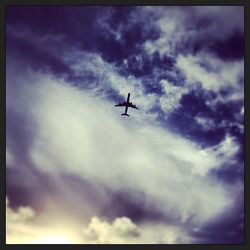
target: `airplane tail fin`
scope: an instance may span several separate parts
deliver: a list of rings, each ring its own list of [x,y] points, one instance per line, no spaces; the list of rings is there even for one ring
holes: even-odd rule
[[[126,113],[122,114],[120,115],[123,115],[130,116]]]

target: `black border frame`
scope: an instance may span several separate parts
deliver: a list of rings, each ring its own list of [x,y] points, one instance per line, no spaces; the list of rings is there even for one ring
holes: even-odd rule
[[[0,178],[0,213],[1,217],[0,232],[0,243],[1,249],[14,249],[19,246],[42,249],[45,247],[60,247],[60,249],[67,249],[71,248],[80,249],[90,247],[102,247],[113,248],[118,246],[119,248],[130,247],[145,249],[145,245],[148,250],[149,249],[162,248],[160,249],[170,248],[187,249],[185,248],[208,249],[219,249],[223,248],[230,249],[246,248],[249,243],[249,215],[246,213],[250,210],[249,201],[249,186],[247,182],[249,179],[249,171],[247,167],[249,164],[249,156],[247,148],[247,137],[248,131],[247,127],[249,123],[249,110],[247,109],[249,100],[247,96],[250,90],[249,88],[250,77],[247,66],[249,67],[249,63],[250,49],[249,51],[250,37],[248,32],[250,20],[250,8],[246,1],[240,0],[205,0],[201,1],[197,0],[191,0],[187,1],[183,0],[144,0],[140,1],[126,0],[99,0],[19,0],[0,0],[0,29],[3,33],[0,37],[0,55],[2,55],[0,61],[0,73],[1,81],[0,88],[1,115],[1,137],[0,145],[1,149]],[[177,244],[164,245],[144,244],[135,244],[122,245],[112,244],[108,245],[104,244],[96,245],[85,244],[67,245],[58,245],[14,244],[6,244],[5,238],[6,236],[6,228],[5,224],[6,218],[6,163],[5,159],[6,151],[6,87],[5,83],[6,79],[5,72],[6,53],[5,48],[5,7],[8,5],[95,5],[99,6],[120,5],[145,5],[158,6],[163,5],[190,6],[194,5],[199,6],[244,6],[244,39],[245,43],[244,62],[244,113],[244,149],[245,153],[244,160],[244,193],[245,239],[245,244],[239,244]]]

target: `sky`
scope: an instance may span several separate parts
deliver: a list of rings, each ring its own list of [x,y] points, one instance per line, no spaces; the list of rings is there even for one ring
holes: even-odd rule
[[[24,244],[99,244],[131,243],[172,244],[242,244],[244,240],[244,8],[238,6],[48,6],[6,6],[6,242]],[[121,116],[125,109],[114,105],[125,100],[130,91],[131,100],[140,110],[129,108],[129,117]]]

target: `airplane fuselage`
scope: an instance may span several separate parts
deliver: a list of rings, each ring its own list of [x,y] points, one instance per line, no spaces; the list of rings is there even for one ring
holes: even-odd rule
[[[120,103],[114,106],[124,106],[125,108],[125,112],[122,114],[120,115],[124,115],[129,116],[127,113],[128,109],[128,107],[133,107],[131,108],[139,109],[135,106],[137,105],[133,105],[132,102],[129,102],[130,98],[130,93],[128,93],[127,100],[125,102],[121,103]]]
[[[124,102],[125,106],[125,113],[121,114],[122,115],[130,116],[127,114],[127,113],[129,105],[130,93],[128,93],[127,100],[125,104]]]

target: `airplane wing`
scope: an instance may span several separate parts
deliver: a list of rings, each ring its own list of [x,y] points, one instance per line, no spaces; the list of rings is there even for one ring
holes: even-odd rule
[[[124,103],[120,103],[114,106],[127,106],[126,103],[127,102],[122,102]]]
[[[131,103],[130,102],[128,106],[133,108],[138,109],[138,107],[135,107],[137,106]]]

